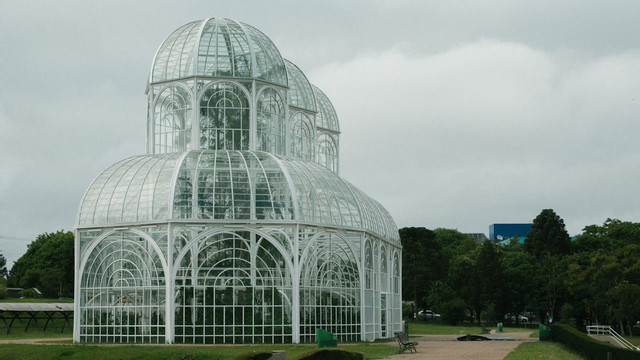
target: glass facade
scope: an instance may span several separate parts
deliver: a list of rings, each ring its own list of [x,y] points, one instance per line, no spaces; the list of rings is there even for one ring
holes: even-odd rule
[[[93,181],[82,200],[76,224],[76,278],[74,342],[171,343],[286,343],[315,342],[315,328],[322,328],[336,334],[340,341],[357,341],[388,337],[401,329],[401,247],[397,228],[391,216],[380,204],[338,175],[340,130],[336,113],[326,94],[310,83],[300,68],[282,58],[277,48],[264,34],[249,25],[228,19],[208,19],[187,23],[168,36],[156,53],[148,83],[147,155],[131,157],[113,164]]]

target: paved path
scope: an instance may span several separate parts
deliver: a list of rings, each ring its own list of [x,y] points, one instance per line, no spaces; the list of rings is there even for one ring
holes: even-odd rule
[[[389,360],[402,360],[409,359],[416,360],[439,359],[464,360],[491,360],[502,359],[510,352],[523,342],[531,342],[538,341],[538,338],[529,338],[530,332],[517,332],[515,333],[503,333],[502,335],[514,338],[514,341],[457,341],[458,335],[422,335],[411,339],[419,342],[417,349],[418,353],[405,353],[388,357]]]
[[[69,345],[69,343],[61,343],[61,341],[71,341],[72,339],[71,337],[67,338],[63,337],[57,338],[16,338],[0,339],[0,344],[31,344],[54,345]]]

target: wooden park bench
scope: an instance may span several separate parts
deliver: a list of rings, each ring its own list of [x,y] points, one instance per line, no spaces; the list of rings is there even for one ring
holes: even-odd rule
[[[418,341],[411,341],[409,340],[404,332],[396,332],[395,335],[401,351],[402,352],[406,351],[407,349],[411,352],[417,352],[416,346],[418,345]]]

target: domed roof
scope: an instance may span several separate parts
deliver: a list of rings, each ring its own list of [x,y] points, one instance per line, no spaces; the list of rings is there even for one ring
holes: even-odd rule
[[[206,220],[213,223],[244,223],[248,221],[283,222],[298,222],[366,230],[390,241],[399,243],[398,230],[389,213],[377,202],[327,168],[315,163],[280,156],[265,152],[243,151],[220,151],[199,150],[187,152],[133,157],[119,162],[107,169],[93,181],[82,201],[78,218],[78,228],[84,227],[173,220]]]
[[[155,83],[193,76],[202,76],[254,78],[280,85],[287,86],[287,76],[284,62],[278,50],[268,37],[252,26],[229,19],[217,19],[212,18],[191,22],[182,26],[169,35],[159,48],[154,58],[151,71],[150,82]]]
[[[314,112],[317,112],[316,102],[313,90],[310,83],[302,71],[293,63],[285,59],[285,63],[289,82],[288,101],[288,105]]]
[[[334,108],[332,104],[326,95],[316,86],[312,84],[312,87],[315,97],[318,110],[316,117],[316,127],[336,132],[340,132],[338,118]]]

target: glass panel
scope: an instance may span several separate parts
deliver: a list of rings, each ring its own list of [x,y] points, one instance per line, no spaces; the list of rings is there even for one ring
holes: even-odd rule
[[[259,150],[285,155],[285,132],[286,128],[285,119],[285,111],[282,100],[279,95],[274,89],[266,88],[260,94],[257,103],[257,149]]]
[[[155,343],[165,343],[165,277],[159,255],[148,246],[148,240],[128,231],[118,231],[102,240],[89,255],[80,280],[79,296],[75,299],[80,305],[80,341],[85,342]]]
[[[318,112],[316,116],[316,127],[336,132],[340,132],[338,118],[334,108],[327,96],[320,89],[313,85],[312,86],[317,104]]]
[[[175,31],[170,35],[160,47],[155,57],[152,76],[152,82],[157,82],[175,79],[193,75],[193,48],[197,42],[197,37],[199,28],[202,21],[200,20],[186,24]]]
[[[169,153],[183,151],[190,149],[192,108],[191,103],[191,97],[188,90],[180,86],[168,86],[155,100],[153,119],[154,133],[154,154]]]
[[[207,88],[204,93],[200,101],[200,144],[202,149],[219,150],[241,150],[248,149],[249,145],[249,123],[250,119],[249,106],[249,102],[245,93],[240,87],[232,83],[226,82],[218,82]]]
[[[198,74],[201,75],[219,77],[223,76],[232,77],[251,77],[251,55],[249,42],[242,28],[236,23],[227,19],[212,19],[205,26],[202,33],[198,50]]]
[[[338,172],[338,159],[337,148],[334,139],[330,135],[326,134],[319,134],[317,141],[318,147],[316,155],[316,161],[330,170],[334,172]]]
[[[341,237],[328,234],[320,234],[312,245],[311,250],[305,258],[301,259],[300,294],[300,334],[302,342],[315,342],[315,328],[321,328],[337,335],[339,341],[351,342],[360,340],[360,277],[357,267],[357,257]]]
[[[314,150],[314,134],[311,119],[302,112],[298,112],[292,116],[290,123],[290,131],[291,135],[290,139],[290,156],[301,159],[310,161],[313,160]]]
[[[176,278],[176,296],[175,341],[180,343],[292,343],[292,295],[291,272],[284,260],[285,258],[269,240],[247,231],[238,231],[213,235],[197,242],[193,248],[193,254],[188,253],[180,262]]]
[[[295,65],[287,60],[285,60],[288,78],[289,89],[288,94],[289,95],[288,104],[295,107],[312,111],[312,112],[316,112],[316,102],[311,85],[302,71]]]

